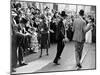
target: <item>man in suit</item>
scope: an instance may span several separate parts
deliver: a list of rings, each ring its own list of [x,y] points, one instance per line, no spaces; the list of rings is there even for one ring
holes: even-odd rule
[[[59,65],[58,60],[59,60],[64,47],[64,43],[65,33],[65,28],[63,23],[63,19],[60,17],[59,16],[59,20],[57,28],[57,38],[56,36],[57,40],[57,51],[56,56],[53,62],[57,65]]]
[[[82,52],[84,45],[85,39],[85,35],[87,31],[91,29],[91,25],[87,26],[86,23],[86,22],[83,18],[84,14],[84,10],[80,10],[79,15],[79,17],[74,20],[73,26],[74,36],[73,34],[73,39],[75,42],[75,51],[76,61],[76,65],[79,69],[80,68],[82,67],[80,61],[82,56]]]

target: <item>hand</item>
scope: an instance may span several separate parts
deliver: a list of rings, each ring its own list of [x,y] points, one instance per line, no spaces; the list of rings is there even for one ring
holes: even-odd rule
[[[94,28],[93,27],[93,24],[91,22],[90,24],[90,29]]]
[[[66,41],[64,37],[63,41],[65,44]]]
[[[65,43],[69,40],[66,38],[64,38],[63,41]]]
[[[93,23],[90,23],[90,26],[93,26]]]

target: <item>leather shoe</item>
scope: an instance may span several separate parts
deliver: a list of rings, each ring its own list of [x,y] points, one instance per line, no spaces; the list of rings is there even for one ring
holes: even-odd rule
[[[26,63],[21,63],[20,66],[28,65]]]
[[[58,57],[58,59],[61,59],[61,57]]]
[[[78,69],[79,68],[82,68],[81,64],[77,64]]]
[[[52,62],[56,64],[57,65],[61,65],[56,61]]]

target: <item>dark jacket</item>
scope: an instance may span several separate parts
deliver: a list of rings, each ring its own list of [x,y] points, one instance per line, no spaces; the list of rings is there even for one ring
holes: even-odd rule
[[[56,36],[57,41],[62,41],[65,37],[65,29],[64,25],[62,21],[61,20],[58,24],[57,31],[57,38]]]

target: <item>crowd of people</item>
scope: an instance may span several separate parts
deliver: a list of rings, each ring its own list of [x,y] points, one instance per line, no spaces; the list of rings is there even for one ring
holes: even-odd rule
[[[74,32],[73,29],[73,25],[74,19],[78,17],[79,16],[73,15],[67,15],[65,11],[59,12],[53,9],[51,9],[47,7],[43,9],[44,11],[44,13],[42,13],[40,9],[39,9],[35,6],[27,6],[27,8],[22,8],[22,7],[21,3],[12,2],[11,5],[11,18],[12,40],[12,57],[14,64],[13,63],[11,64],[16,65],[18,60],[20,66],[21,65],[26,64],[23,61],[23,54],[27,52],[27,51],[38,52],[40,49],[41,51],[40,57],[42,57],[42,49],[46,49],[47,56],[48,54],[49,56],[48,48],[50,47],[50,43],[58,43],[58,49],[61,49],[59,48],[61,45],[62,49],[62,50],[59,51],[63,51],[64,45],[61,41],[57,42],[59,41],[57,40],[63,40],[61,39],[65,37],[67,40],[68,41],[72,41]],[[87,25],[92,23],[93,25],[91,30],[90,30],[86,36],[86,42],[88,42],[88,38],[90,43],[91,41],[92,33],[90,32],[94,29],[95,25],[95,19],[90,15],[86,17],[84,17],[85,22],[86,20]],[[63,37],[59,36],[60,32],[61,29],[61,34],[65,35]],[[58,51],[58,53],[57,55],[61,56],[61,52]],[[57,59],[56,57],[54,62],[58,62],[55,60]],[[61,37],[62,38],[57,39],[59,38],[57,37]],[[61,57],[56,56],[59,58]],[[51,12],[48,11],[51,10]]]

